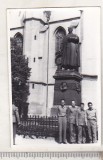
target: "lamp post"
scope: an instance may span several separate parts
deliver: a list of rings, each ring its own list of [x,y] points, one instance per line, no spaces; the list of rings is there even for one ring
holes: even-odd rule
[[[47,86],[46,99],[46,115],[47,115],[48,101],[48,79],[49,67],[48,69],[49,65],[49,30],[50,32],[49,28],[49,24],[51,13],[51,11],[44,11],[44,14],[47,20],[46,22],[48,26],[48,47],[47,60]]]

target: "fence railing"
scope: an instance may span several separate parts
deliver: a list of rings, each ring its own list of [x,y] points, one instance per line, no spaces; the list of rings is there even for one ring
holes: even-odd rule
[[[52,117],[42,116],[44,117],[38,116],[30,116],[26,119],[21,118],[21,124],[18,128],[17,132],[19,135],[23,135],[25,137],[27,135],[31,137],[34,136],[38,137],[37,138],[41,136],[46,138],[47,137],[51,136],[52,137],[56,137],[57,134],[58,136],[58,129],[59,131],[58,122],[58,118],[56,117]]]
[[[51,137],[55,137],[53,138],[58,139],[59,131],[58,121],[58,117],[53,117],[41,116],[43,117],[39,116],[29,116],[29,117],[25,119],[23,118],[21,118],[21,124],[18,128],[17,130],[17,134],[22,135],[25,137],[26,136],[28,136],[32,138],[32,136],[36,136],[37,138],[40,137],[46,137],[44,138]],[[88,133],[87,127],[85,127],[86,135],[86,140],[87,144],[89,142]],[[67,125],[67,136],[68,142],[70,137],[69,134],[69,125]],[[76,140],[78,137],[78,129],[76,126],[76,138],[77,136]],[[97,140],[98,138],[98,129],[97,131]]]

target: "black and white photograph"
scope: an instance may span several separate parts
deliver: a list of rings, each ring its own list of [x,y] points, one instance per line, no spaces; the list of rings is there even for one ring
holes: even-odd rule
[[[101,45],[100,8],[98,7],[77,7],[75,8],[45,8],[23,9],[8,9],[7,12],[8,45],[9,78],[10,78],[9,84],[10,88],[11,118],[11,140],[13,147],[30,145],[43,147],[44,146],[53,147],[57,148],[63,146],[68,148],[72,146],[79,146],[80,144],[84,146],[90,146],[101,145]]]

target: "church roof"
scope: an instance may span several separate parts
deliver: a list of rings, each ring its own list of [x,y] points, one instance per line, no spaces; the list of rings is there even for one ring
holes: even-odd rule
[[[44,16],[44,11],[51,11],[51,15],[50,18],[49,23],[57,23],[57,22],[70,20],[80,18],[80,10],[75,8],[64,8],[66,9],[60,8],[45,8],[41,9],[14,9],[10,10],[9,15],[9,16],[11,20],[10,28],[20,27],[23,26],[25,21],[33,19],[38,20],[45,24],[47,20],[45,14]]]

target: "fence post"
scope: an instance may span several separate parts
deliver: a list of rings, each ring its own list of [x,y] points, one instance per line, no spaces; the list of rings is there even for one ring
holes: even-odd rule
[[[50,136],[51,131],[50,124],[50,118],[49,116],[48,121],[49,126],[48,128],[49,130],[48,131]]]
[[[46,137],[45,138],[49,136],[53,136],[53,138],[56,134],[54,133],[57,133],[58,129],[58,120],[56,116],[55,117],[41,116],[38,115],[37,117],[36,115],[34,116],[29,115],[27,119],[21,118],[21,124],[22,124],[20,128],[19,127],[19,132],[17,133],[19,133],[23,135],[24,135],[24,138],[27,134],[30,138],[32,138],[31,136],[33,135],[37,137],[40,136]]]
[[[29,127],[28,133],[30,137],[32,135],[31,128],[31,116],[30,114],[29,120],[29,124],[28,129]]]
[[[45,131],[46,133],[46,137],[44,138],[47,138],[48,134],[48,127],[47,129],[48,122],[47,121],[48,119],[46,115],[46,127]]]
[[[40,131],[39,124],[39,114],[37,117],[37,124],[38,136],[40,136],[40,134],[39,129]]]

